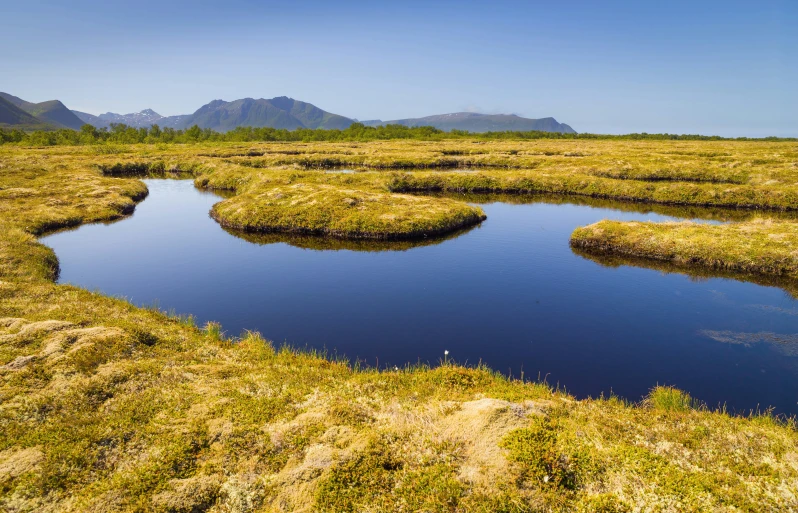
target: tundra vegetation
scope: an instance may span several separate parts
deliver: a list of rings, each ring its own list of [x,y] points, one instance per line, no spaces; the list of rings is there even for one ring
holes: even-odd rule
[[[29,147],[18,143],[0,146],[0,508],[7,511],[586,511],[788,511],[798,509],[798,438],[795,421],[763,412],[735,415],[700,404],[684,392],[652,383],[652,392],[637,403],[611,397],[578,400],[544,383],[509,379],[486,368],[458,366],[448,357],[435,367],[367,368],[318,353],[275,346],[255,333],[228,334],[215,322],[198,328],[191,317],[170,314],[67,285],[57,285],[58,258],[36,237],[59,228],[128,216],[148,192],[140,177],[193,177],[198,187],[229,191],[212,212],[223,225],[252,230],[244,235],[256,241],[301,231],[299,244],[312,245],[308,233],[339,237],[326,248],[348,247],[366,236],[386,239],[441,234],[480,220],[482,211],[450,193],[552,193],[663,204],[670,208],[714,207],[711,216],[732,222],[724,226],[608,222],[576,231],[573,242],[584,251],[613,252],[622,264],[636,255],[723,272],[794,277],[796,256],[790,249],[796,226],[788,215],[763,221],[728,207],[788,211],[797,209],[798,143],[787,142],[544,139],[531,141],[461,139],[437,141],[144,144],[110,143]],[[324,172],[337,165],[357,170],[352,173]]]

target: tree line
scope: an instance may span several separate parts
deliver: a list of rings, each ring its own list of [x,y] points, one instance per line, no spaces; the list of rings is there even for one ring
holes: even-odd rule
[[[69,129],[27,132],[19,129],[0,129],[0,144],[15,144],[28,146],[85,145],[108,143],[133,144],[187,144],[203,142],[259,142],[282,141],[310,142],[325,141],[365,141],[403,139],[422,140],[463,139],[492,140],[583,139],[650,140],[703,140],[708,141],[737,140],[794,141],[798,139],[773,137],[759,138],[729,138],[691,134],[658,134],[638,133],[618,135],[532,131],[513,131],[474,133],[460,130],[445,131],[429,126],[411,127],[395,124],[373,127],[358,122],[343,130],[333,129],[299,129],[291,130],[266,127],[239,127],[227,132],[218,132],[195,125],[183,130],[166,127],[162,128],[155,124],[148,128],[136,128],[121,124],[111,124],[110,128],[99,129],[86,123],[79,131]]]

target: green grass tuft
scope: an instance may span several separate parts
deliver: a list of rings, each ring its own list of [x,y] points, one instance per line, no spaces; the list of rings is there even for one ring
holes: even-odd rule
[[[225,339],[225,334],[222,330],[222,327],[220,323],[213,321],[211,321],[206,323],[206,324],[203,328],[204,333],[212,340],[217,341],[221,341]]]
[[[667,386],[658,386],[653,388],[645,400],[645,404],[653,408],[668,411],[673,411],[682,412],[702,408],[701,403],[693,398],[688,393],[673,387]]]

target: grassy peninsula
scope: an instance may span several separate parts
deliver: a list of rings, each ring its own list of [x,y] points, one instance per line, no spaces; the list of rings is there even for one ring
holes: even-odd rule
[[[712,205],[795,210],[798,146],[793,142],[539,140],[535,141],[482,141],[319,143],[96,144],[48,147],[0,145],[0,509],[8,511],[167,511],[171,512],[296,511],[571,511],[594,512],[671,511],[788,511],[798,509],[798,434],[794,421],[766,413],[736,416],[699,404],[682,391],[660,386],[636,403],[614,398],[576,399],[543,383],[508,379],[485,368],[467,368],[445,361],[433,368],[372,369],[273,344],[254,333],[230,334],[214,322],[198,328],[191,317],[172,315],[66,285],[56,285],[58,258],[36,238],[50,230],[128,216],[148,192],[141,176],[192,176],[197,186],[231,191],[213,209],[222,224],[266,232],[293,222],[291,231],[351,236],[442,233],[481,217],[481,210],[451,197],[405,195],[410,191],[553,192],[687,206]],[[583,229],[622,246],[626,237],[641,232],[640,253],[646,252],[651,238],[679,240],[668,247],[667,259],[691,260],[685,244],[723,262],[738,262],[761,253],[777,264],[757,271],[792,274],[791,219],[754,221],[735,216],[728,226],[618,224]],[[324,173],[329,164],[357,168],[353,173]],[[425,171],[399,171],[420,165]]]

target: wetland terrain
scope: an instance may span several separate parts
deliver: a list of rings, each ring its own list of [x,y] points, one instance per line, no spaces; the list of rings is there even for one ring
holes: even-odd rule
[[[59,510],[218,511],[392,511],[398,503],[407,511],[778,511],[798,508],[798,438],[793,417],[798,411],[798,211],[798,143],[787,141],[482,140],[98,145],[38,147],[0,145],[0,452],[0,504],[11,511]]]
[[[616,394],[638,400],[656,383],[678,386],[711,405],[739,412],[771,406],[784,415],[798,413],[795,390],[798,372],[798,303],[775,283],[769,286],[725,278],[696,278],[685,274],[620,265],[572,251],[568,239],[575,228],[602,220],[672,222],[682,219],[677,208],[658,215],[656,207],[543,196],[494,197],[476,194],[466,199],[488,216],[478,227],[454,232],[449,238],[414,241],[360,241],[326,248],[319,237],[288,234],[254,234],[222,229],[207,214],[223,197],[196,189],[192,180],[144,180],[150,193],[131,218],[106,225],[89,225],[40,239],[55,251],[60,263],[59,282],[126,298],[135,304],[195,315],[198,325],[217,320],[228,334],[254,330],[276,343],[324,351],[385,369],[419,363],[437,365],[447,351],[453,361],[482,363],[511,376],[544,379],[580,397]],[[696,208],[681,215],[704,216],[695,222],[718,223],[715,213]]]

